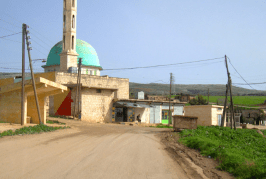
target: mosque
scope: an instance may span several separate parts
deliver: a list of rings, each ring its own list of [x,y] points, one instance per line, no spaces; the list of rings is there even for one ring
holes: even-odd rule
[[[49,116],[78,116],[80,120],[92,122],[129,122],[136,121],[138,115],[142,122],[149,123],[163,123],[168,121],[163,114],[166,114],[169,109],[169,102],[165,101],[158,101],[133,99],[129,99],[129,79],[121,78],[117,78],[106,76],[100,76],[100,73],[103,69],[100,64],[98,56],[95,49],[88,43],[82,40],[76,38],[77,24],[76,26],[77,8],[77,0],[63,0],[63,33],[62,40],[54,45],[51,49],[47,58],[47,62],[43,67],[44,73],[35,74],[35,78],[42,122],[46,123],[46,104],[49,104]],[[22,113],[21,96],[21,85],[19,79],[9,78],[5,79],[0,79],[0,119],[7,122],[20,123],[21,118],[22,124],[29,123],[39,123],[37,110],[33,95],[33,91],[30,79],[26,80],[25,109]],[[81,85],[80,100],[75,100],[77,97],[78,59],[82,58],[81,71]],[[171,110],[176,115],[182,115],[184,104],[171,102]],[[75,110],[79,102],[80,109]]]
[[[129,80],[120,78],[111,78],[107,76],[100,76],[100,71],[103,69],[100,65],[99,59],[95,49],[88,43],[82,40],[76,38],[77,24],[76,26],[77,8],[77,0],[63,0],[63,39],[52,47],[47,59],[46,65],[42,66],[47,74],[52,74],[53,81],[68,87],[68,90],[62,94],[54,95],[49,97],[49,115],[70,116],[79,115],[81,120],[84,120],[92,122],[111,122],[112,116],[113,98],[129,99]],[[82,59],[81,72],[81,85],[82,83],[81,92],[81,109],[74,114],[76,91],[77,82],[78,60],[80,58]]]

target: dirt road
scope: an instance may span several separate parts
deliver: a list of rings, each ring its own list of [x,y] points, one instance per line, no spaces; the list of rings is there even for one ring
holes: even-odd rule
[[[90,124],[85,122],[81,122],[66,120],[60,120],[71,126],[71,129],[59,130],[54,132],[32,135],[16,136],[0,138],[0,178],[104,178],[117,179],[134,178],[138,179],[147,178],[157,179],[166,178],[178,178],[182,179],[191,178],[207,178],[194,168],[189,166],[182,166],[172,159],[156,134],[166,130],[147,127],[130,126],[126,126],[111,124]]]

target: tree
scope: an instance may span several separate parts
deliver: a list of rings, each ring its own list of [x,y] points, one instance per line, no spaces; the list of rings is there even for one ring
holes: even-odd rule
[[[190,105],[207,105],[208,103],[206,99],[204,99],[202,95],[198,95],[198,97],[194,99],[191,99],[189,102]]]

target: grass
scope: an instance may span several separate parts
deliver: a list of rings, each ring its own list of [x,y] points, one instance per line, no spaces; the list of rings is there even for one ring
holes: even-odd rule
[[[218,168],[222,170],[225,170],[233,174],[238,178],[258,178],[265,179],[266,173],[266,138],[256,132],[256,130],[246,129],[241,129],[233,130],[227,127],[211,126],[212,127],[202,126],[198,126],[198,128],[193,130],[184,130],[180,133],[180,137],[179,141],[188,147],[200,150],[201,154],[205,156],[210,156],[215,159],[219,161],[220,164]],[[266,130],[262,130],[263,133],[266,134]]]
[[[246,106],[255,107],[258,105],[256,104],[262,104],[266,100],[266,96],[233,96],[233,101],[235,105],[242,105]],[[209,99],[210,102],[217,103],[217,99],[223,99],[226,97],[224,96],[210,96]],[[208,100],[208,96],[204,96],[203,95],[204,99]]]
[[[6,123],[8,122],[0,121],[0,123]]]
[[[22,134],[33,134],[45,132],[49,132],[54,131],[59,129],[63,129],[70,128],[65,126],[63,127],[50,127],[42,124],[40,125],[32,126],[28,127],[24,127],[16,130],[14,132],[11,130],[5,131],[1,133],[0,132],[0,137],[6,136],[10,136]]]
[[[160,124],[156,125],[158,126],[151,126],[149,127],[162,128],[174,128],[171,126]]]
[[[67,123],[62,123],[56,120],[49,120],[45,123],[52,124],[56,124],[65,125]]]

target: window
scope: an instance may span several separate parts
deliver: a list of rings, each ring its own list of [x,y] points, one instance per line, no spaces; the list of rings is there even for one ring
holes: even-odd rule
[[[66,8],[66,0],[64,0],[64,8]]]
[[[101,93],[101,89],[96,89],[96,93]]]
[[[222,108],[218,108],[218,110],[222,110]]]
[[[64,29],[66,25],[66,14],[65,16],[64,14],[63,23]]]
[[[75,7],[75,0],[72,0],[72,7]]]
[[[75,15],[73,15],[72,18],[72,27],[74,30],[75,26]]]
[[[74,36],[72,36],[72,48],[74,51]]]
[[[63,48],[65,51],[65,36],[63,36]]]
[[[218,115],[218,125],[221,126],[222,115]]]
[[[95,76],[97,71],[95,69],[94,74]]]

